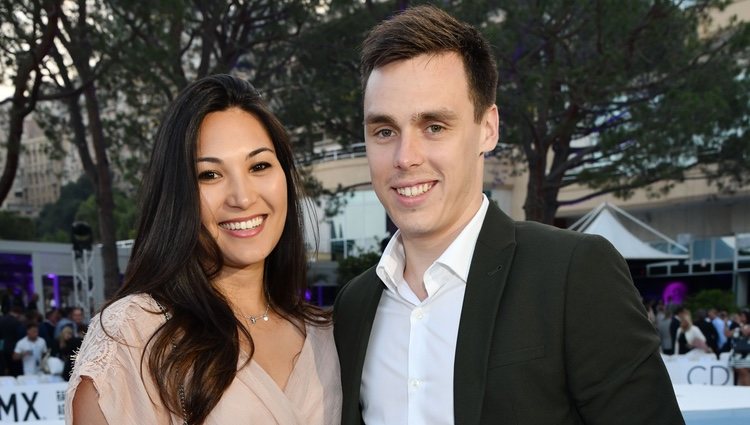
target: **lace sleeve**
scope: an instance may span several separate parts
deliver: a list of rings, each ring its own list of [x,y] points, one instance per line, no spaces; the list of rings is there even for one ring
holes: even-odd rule
[[[106,308],[101,314],[92,318],[89,329],[77,354],[66,394],[65,410],[66,424],[72,423],[72,402],[75,392],[83,377],[91,379],[98,394],[100,408],[110,424],[168,423],[169,419],[161,416],[165,410],[156,404],[159,398],[155,390],[146,365],[141,364],[146,344],[151,335],[164,320],[151,298],[143,295],[124,297]]]

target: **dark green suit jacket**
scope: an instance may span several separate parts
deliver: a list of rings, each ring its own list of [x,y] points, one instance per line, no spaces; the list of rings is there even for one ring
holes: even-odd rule
[[[615,424],[661,425],[684,424],[669,378],[659,353],[659,337],[648,320],[626,264],[617,251],[604,238],[557,229],[531,222],[514,222],[491,203],[477,241],[468,277],[458,333],[454,370],[454,418],[457,425],[484,424],[522,425]],[[341,290],[334,307],[334,330],[341,368],[343,396],[342,425],[362,424],[359,399],[362,371],[373,320],[384,286],[372,268],[351,281]]]

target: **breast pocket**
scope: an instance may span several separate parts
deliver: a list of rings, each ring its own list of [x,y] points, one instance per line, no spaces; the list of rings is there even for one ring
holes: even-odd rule
[[[489,369],[498,368],[514,364],[530,361],[536,359],[543,358],[545,354],[545,350],[543,345],[539,345],[515,350],[493,353],[489,360],[488,367]]]

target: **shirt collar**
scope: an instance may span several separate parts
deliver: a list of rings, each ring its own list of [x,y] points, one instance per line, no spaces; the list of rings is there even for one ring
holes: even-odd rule
[[[459,234],[456,238],[435,262],[445,265],[455,273],[463,282],[467,281],[474,250],[489,204],[487,197],[483,194],[483,199],[479,209],[472,219]]]
[[[467,281],[474,250],[489,204],[487,197],[482,193],[482,202],[478,210],[470,221],[448,247],[433,264],[428,271],[437,264],[444,265],[465,282]],[[387,245],[376,268],[376,274],[390,291],[396,291],[399,283],[404,281],[403,274],[405,263],[405,254],[400,231],[397,231]]]

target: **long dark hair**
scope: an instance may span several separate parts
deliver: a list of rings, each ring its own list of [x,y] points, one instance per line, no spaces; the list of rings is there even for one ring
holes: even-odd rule
[[[196,159],[199,127],[207,114],[236,107],[250,113],[262,123],[270,136],[287,182],[287,217],[279,242],[265,260],[264,288],[272,309],[292,322],[322,325],[330,323],[330,316],[305,302],[306,258],[302,227],[302,215],[297,191],[301,189],[287,133],[250,83],[228,75],[213,75],[194,82],[181,92],[168,108],[159,128],[140,194],[141,200],[138,230],[123,286],[104,307],[130,294],[147,293],[168,310],[171,318],[155,332],[149,341],[148,366],[163,402],[170,411],[182,416],[183,405],[180,392],[184,390],[184,409],[188,423],[202,423],[235,377],[240,350],[240,339],[244,337],[250,344],[252,357],[252,339],[245,325],[237,319],[228,301],[211,282],[224,265],[218,244],[201,224]]]

